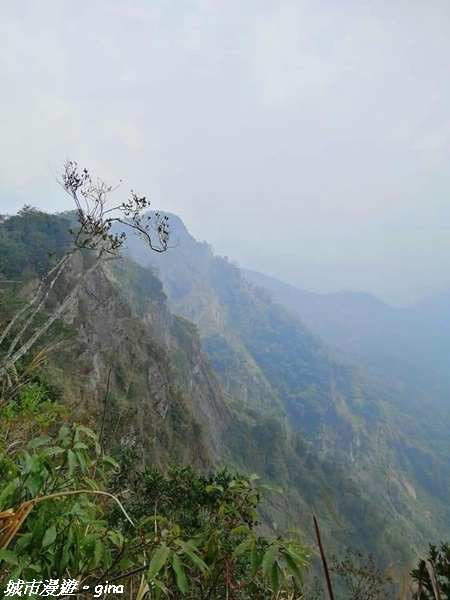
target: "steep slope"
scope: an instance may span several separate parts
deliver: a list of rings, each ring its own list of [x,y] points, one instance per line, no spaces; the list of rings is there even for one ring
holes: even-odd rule
[[[45,347],[57,340],[58,351],[52,353],[49,371],[53,382],[62,389],[62,399],[71,406],[75,418],[81,419],[102,433],[103,442],[110,451],[122,445],[134,445],[144,457],[161,465],[174,461],[188,461],[207,469],[222,451],[222,432],[230,418],[227,400],[214,373],[205,359],[195,327],[183,318],[172,315],[168,309],[161,282],[149,271],[125,259],[107,262],[91,274],[64,315],[65,327],[56,324],[38,347]],[[0,238],[6,251],[0,255],[0,317],[4,324],[17,308],[19,295],[31,294],[37,283],[36,275],[48,271],[50,256],[54,260],[66,250],[70,241],[65,220],[33,211],[29,211],[19,217],[12,217],[0,225]],[[46,302],[46,311],[57,305],[82,275],[90,256],[76,254]],[[19,265],[9,260],[12,251],[21,259]]]
[[[362,544],[369,550],[379,550],[389,538],[384,521],[341,469],[324,460],[300,438],[287,432],[273,416],[276,412],[285,413],[282,403],[267,380],[266,384],[279,407],[270,406],[249,410],[235,404],[237,411],[230,415],[225,395],[201,351],[195,326],[181,317],[173,316],[167,309],[160,282],[150,271],[126,261],[117,261],[94,273],[88,280],[66,317],[74,336],[54,366],[53,377],[65,390],[66,401],[71,401],[77,416],[85,420],[88,412],[91,426],[102,433],[103,444],[111,450],[131,446],[141,454],[143,463],[154,462],[165,468],[169,462],[194,464],[207,470],[220,461],[233,467],[238,466],[248,472],[256,471],[262,476],[289,489],[284,497],[273,496],[262,510],[266,527],[275,521],[283,528],[301,525],[313,541],[309,507],[313,501],[320,512],[328,547],[336,550],[345,543]],[[60,292],[83,271],[82,261],[72,265],[68,282],[63,281]],[[229,381],[240,383],[239,372],[229,371]],[[327,498],[334,496],[337,489],[340,496],[327,508]],[[341,526],[334,524],[338,514]],[[241,350],[251,356],[242,343]],[[250,395],[247,406],[252,407]],[[57,367],[61,368],[59,380]]]
[[[450,490],[450,470],[445,460],[434,453],[432,445],[421,439],[419,443],[411,432],[411,420],[420,429],[413,413],[405,420],[403,412],[407,396],[375,381],[370,381],[362,372],[337,358],[307,330],[303,324],[290,313],[273,303],[269,293],[246,282],[236,267],[213,254],[206,244],[199,244],[188,234],[180,220],[172,215],[171,220],[175,235],[181,239],[176,253],[146,257],[160,273],[172,310],[196,322],[210,360],[232,399],[242,422],[257,415],[276,416],[292,432],[296,432],[306,438],[319,455],[347,473],[389,518],[390,527],[399,527],[396,534],[413,545],[428,537],[435,537],[450,529],[450,513],[445,499]],[[130,251],[137,260],[144,260],[136,247],[130,245]],[[261,394],[260,382],[264,382],[264,394]],[[275,429],[267,438],[276,437]]]
[[[195,323],[198,327],[204,343],[221,343],[232,348],[232,353],[225,352],[223,358],[232,362],[223,365],[223,369],[233,375],[226,382],[228,392],[238,395],[244,403],[248,397],[252,397],[252,406],[272,414],[279,413],[283,410],[277,396],[261,370],[246,350],[239,335],[235,335],[233,322],[239,323],[239,304],[242,300],[236,287],[225,282],[221,275],[222,259],[215,260],[208,245],[196,241],[187,231],[180,219],[174,215],[170,215],[172,239],[179,242],[178,246],[171,251],[157,257],[143,251],[142,245],[134,238],[128,239],[128,246],[131,256],[141,264],[147,267],[152,266],[161,277],[168,297],[170,309],[173,313],[181,315]],[[229,270],[225,267],[225,273],[238,278],[238,273],[235,269]],[[223,330],[227,330],[227,336],[222,336]]]
[[[212,463],[221,450],[221,432],[229,417],[226,401],[216,377],[204,358],[195,327],[181,317],[173,316],[168,310],[160,282],[149,272],[135,264],[123,260],[95,272],[89,279],[66,319],[77,331],[76,343],[82,345],[83,350],[79,358],[84,364],[95,367],[86,375],[85,380],[94,391],[97,404],[105,387],[105,374],[110,378],[110,388],[106,415],[115,435],[122,430],[122,439],[133,439],[147,455],[153,444],[154,455],[164,462],[189,458],[195,462]],[[79,362],[74,369],[79,370]]]
[[[390,398],[390,407],[397,412],[399,425],[408,424],[404,431],[414,438],[424,448],[430,448],[445,460],[449,459],[448,431],[450,424],[450,405],[449,401],[450,381],[447,357],[450,352],[450,336],[447,329],[450,318],[450,298],[448,290],[433,294],[422,302],[408,308],[395,308],[368,294],[345,292],[333,294],[317,294],[305,292],[274,278],[252,271],[242,270],[245,279],[270,291],[273,299],[299,317],[315,333],[354,362],[364,367],[367,379],[379,395]]]
[[[230,401],[204,356],[195,325],[169,311],[161,282],[153,272],[127,260],[116,260],[103,265],[90,275],[65,313],[65,323],[56,323],[34,351],[58,342],[58,351],[52,354],[45,372],[52,385],[60,390],[61,398],[72,410],[71,418],[83,421],[97,431],[105,448],[114,453],[132,447],[142,458],[142,465],[156,463],[164,469],[171,463],[191,463],[207,471],[219,462],[248,471],[256,471],[266,480],[282,484],[287,492],[284,496],[273,495],[263,508],[265,527],[276,521],[284,528],[300,525],[312,541],[310,508],[313,503],[320,514],[328,547],[335,550],[346,543],[363,545],[367,550],[379,551],[386,544],[396,554],[395,541],[387,529],[387,523],[340,467],[325,460],[303,439],[282,425],[275,417],[277,413],[287,418],[287,412],[281,399],[236,332],[226,340],[232,345],[224,354],[211,351],[217,362],[216,367],[239,401]],[[36,274],[45,274],[70,244],[66,220],[30,210],[0,225],[0,236],[5,252],[0,255],[0,322],[6,324],[21,302],[20,297],[32,294],[37,284]],[[57,306],[83,274],[90,261],[89,254],[77,254],[49,296],[40,318]],[[222,314],[223,303],[221,299],[204,323],[210,327],[212,344],[220,334],[220,322],[240,324],[247,308],[230,301],[228,314]],[[21,257],[20,268],[9,261],[12,252]],[[225,296],[238,290],[227,284],[223,289]],[[208,314],[206,304],[200,302],[200,314]],[[246,390],[247,402],[241,403],[241,394]],[[252,306],[253,301],[250,293],[246,301]],[[225,270],[234,279],[237,272]],[[219,368],[224,357],[224,369]]]
[[[311,537],[311,507],[319,515],[328,549],[336,551],[347,543],[374,552],[386,563],[407,554],[423,538],[434,539],[447,528],[448,468],[428,447],[422,448],[397,425],[395,408],[388,390],[369,387],[358,371],[334,357],[298,320],[272,302],[268,293],[245,282],[238,269],[189,236],[181,222],[173,217],[174,236],[181,236],[178,248],[157,256],[132,247],[136,256],[140,255],[144,268],[129,261],[112,261],[91,275],[66,315],[64,329],[60,324],[43,343],[67,338],[53,358],[50,373],[77,417],[90,422],[108,448],[134,446],[148,463],[191,462],[206,470],[219,462],[259,473],[264,479],[283,486],[285,496],[272,496],[263,513],[266,526],[276,521],[280,527],[301,526]],[[65,239],[54,247],[55,231],[64,230],[65,224],[55,225],[55,218],[32,213],[7,221],[9,229],[0,230],[1,241],[24,253],[23,270],[17,270],[17,283],[9,284],[10,262],[0,256],[0,271],[4,276],[0,298],[0,318],[6,322],[19,292],[28,294],[36,283],[36,271],[48,268],[49,255],[36,252],[47,246],[57,253],[64,250]],[[88,257],[77,257],[49,300],[48,309],[64,296],[84,270]],[[150,259],[159,268],[165,288],[149,264]],[[198,322],[200,336],[188,317]],[[50,224],[47,240],[42,224]],[[39,236],[32,235],[34,225],[41,231]],[[203,345],[215,374],[202,352]],[[29,267],[36,256],[40,261]]]

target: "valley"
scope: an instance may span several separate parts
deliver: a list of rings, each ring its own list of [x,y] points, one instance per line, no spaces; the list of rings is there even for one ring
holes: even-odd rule
[[[431,317],[417,319],[419,307],[407,311],[407,318],[397,318],[401,312],[365,295],[340,294],[328,297],[305,293],[264,275],[242,271],[228,260],[214,254],[208,245],[194,240],[178,217],[168,214],[176,246],[164,253],[151,253],[129,236],[125,255],[90,271],[90,257],[84,252],[76,254],[46,302],[43,314],[62,303],[73,280],[83,283],[58,322],[53,325],[36,348],[40,352],[57,343],[58,353],[50,352],[41,376],[50,382],[73,418],[96,431],[106,452],[120,461],[131,455],[137,469],[157,468],[164,473],[190,465],[206,475],[222,469],[256,475],[271,488],[260,506],[261,528],[270,534],[300,529],[305,542],[314,548],[313,513],[320,523],[323,542],[329,556],[341,554],[344,547],[375,556],[380,569],[392,568],[399,582],[402,570],[427,550],[427,544],[450,538],[450,449],[448,445],[449,410],[444,369],[425,360],[425,349],[412,349],[406,335],[416,338],[414,319],[429,332],[436,351],[443,339],[431,335]],[[69,246],[65,218],[28,210],[3,222],[1,277],[17,277],[17,286],[4,284],[0,310],[6,323],[27,284],[32,286],[40,269],[45,269],[45,253],[39,259],[39,247],[59,255]],[[314,558],[312,574],[320,575],[320,564]],[[21,258],[12,263],[7,254]],[[337,580],[336,590],[345,595]]]

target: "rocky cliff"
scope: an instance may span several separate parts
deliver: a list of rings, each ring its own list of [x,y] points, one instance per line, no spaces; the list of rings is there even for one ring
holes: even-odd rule
[[[103,264],[89,276],[63,319],[72,332],[52,362],[54,375],[63,386],[76,416],[85,419],[89,414],[90,425],[97,429],[103,427],[103,441],[108,449],[118,445],[134,445],[148,458],[161,465],[173,461],[191,462],[205,468],[213,464],[223,449],[222,433],[230,419],[228,401],[202,350],[195,326],[181,317],[175,316],[169,311],[161,283],[151,271],[123,258]],[[66,287],[80,276],[85,268],[83,258],[78,254],[57,287],[56,294],[63,294]]]

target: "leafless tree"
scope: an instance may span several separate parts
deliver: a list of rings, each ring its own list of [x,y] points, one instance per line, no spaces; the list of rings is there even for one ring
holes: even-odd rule
[[[64,170],[58,181],[62,187],[73,199],[75,204],[77,224],[70,231],[73,241],[69,249],[41,279],[32,296],[14,316],[0,335],[0,348],[8,339],[9,345],[0,363],[0,378],[4,380],[10,370],[48,330],[54,321],[59,318],[75,297],[89,276],[101,263],[116,258],[126,239],[128,233],[139,236],[151,250],[162,253],[169,248],[170,230],[168,217],[156,212],[153,216],[141,214],[151,205],[145,197],[140,197],[132,191],[131,198],[117,205],[111,204],[109,195],[117,188],[102,180],[94,181],[87,169],[79,170],[76,161],[67,161],[64,166]],[[93,257],[89,262],[89,267],[80,275],[70,291],[33,332],[29,333],[39,312],[44,308],[47,299],[73,256],[82,251],[90,251]],[[122,225],[119,233],[111,231],[115,224]]]

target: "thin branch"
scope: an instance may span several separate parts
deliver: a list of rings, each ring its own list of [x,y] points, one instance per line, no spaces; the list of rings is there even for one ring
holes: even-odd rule
[[[12,356],[8,355],[3,359],[3,370],[9,370],[34,344],[41,336],[47,332],[49,328],[57,318],[61,316],[67,306],[74,298],[87,278],[98,266],[98,261],[92,267],[83,273],[76,285],[60,305],[46,321],[31,337],[27,342],[23,344],[21,348]]]
[[[141,214],[150,204],[145,197],[140,197],[132,191],[130,199],[115,207],[107,208],[108,194],[116,190],[118,186],[114,187],[104,181],[98,180],[95,184],[86,168],[79,172],[76,161],[66,161],[63,172],[58,182],[75,202],[77,219],[79,224],[75,231],[69,230],[73,237],[73,246],[41,280],[33,296],[14,316],[0,335],[0,346],[15,327],[21,324],[0,366],[0,376],[7,376],[8,371],[33,345],[45,333],[56,319],[61,316],[68,303],[72,301],[86,279],[101,262],[116,257],[126,238],[126,232],[110,233],[113,223],[119,223],[142,239],[153,251],[161,253],[169,248],[170,229],[167,216],[161,217],[159,213],[155,214],[156,222],[143,224]],[[83,273],[72,290],[41,326],[34,333],[26,342],[20,342],[45,304],[52,290],[61,276],[71,256],[82,249],[93,251],[97,253],[93,266]],[[157,233],[160,245],[154,245],[150,232],[150,227]],[[120,211],[126,218],[104,216],[116,210]],[[16,350],[19,343],[23,344]]]
[[[19,322],[22,317],[35,303],[39,301],[40,296],[45,285],[47,280],[52,278],[57,270],[65,263],[73,252],[69,253],[71,254],[66,254],[49,272],[47,275],[42,278],[39,284],[34,296],[30,299],[28,303],[18,311],[4,330],[0,336],[0,345],[2,344],[6,337],[17,322]]]
[[[48,284],[46,290],[41,289],[39,294],[35,294],[34,303],[39,302],[31,314],[25,322],[13,341],[12,341],[7,353],[7,357],[11,356],[20,339],[24,334],[33,321],[37,314],[44,304],[59,277],[67,263],[70,255],[66,255],[59,263],[59,268],[54,274],[52,280]],[[43,295],[39,301],[39,295]],[[28,309],[33,305],[30,303]]]
[[[331,581],[329,573],[328,566],[321,539],[320,531],[317,519],[314,514],[313,516],[314,526],[317,539],[319,547],[321,557],[327,586],[328,593],[330,598],[330,600],[334,600],[334,596],[332,588]]]
[[[22,504],[21,506],[32,506],[50,499],[66,496],[78,494],[99,495],[103,495],[113,499],[119,506],[121,510],[127,519],[133,527],[137,527],[133,521],[126,511],[119,499],[114,495],[104,491],[96,490],[70,490],[65,492],[58,492],[33,499],[29,501]]]
[[[111,375],[112,369],[110,368],[108,373],[107,384],[105,393],[104,404],[104,408],[102,420],[100,433],[99,436],[99,444],[101,444],[102,437],[103,435],[105,422],[106,418],[107,408],[108,396],[109,392]]]

